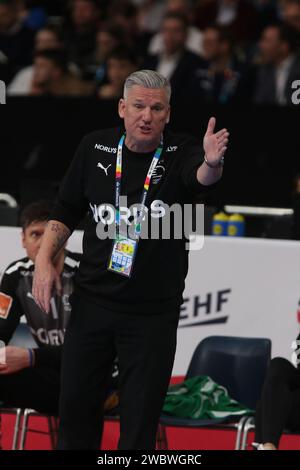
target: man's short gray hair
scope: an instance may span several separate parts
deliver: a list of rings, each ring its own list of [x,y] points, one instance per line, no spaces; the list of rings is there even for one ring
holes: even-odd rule
[[[169,80],[161,74],[155,71],[151,70],[141,70],[134,72],[128,76],[125,82],[124,87],[124,91],[123,95],[126,100],[127,96],[127,91],[135,85],[147,88],[151,88],[158,89],[164,88],[166,90],[168,98],[168,102],[170,100],[171,92],[171,86]]]

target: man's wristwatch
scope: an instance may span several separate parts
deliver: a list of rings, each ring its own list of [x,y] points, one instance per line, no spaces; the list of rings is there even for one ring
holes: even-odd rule
[[[223,155],[217,165],[212,165],[212,164],[208,162],[206,155],[204,155],[204,160],[207,165],[211,168],[219,168],[224,166],[224,157]]]

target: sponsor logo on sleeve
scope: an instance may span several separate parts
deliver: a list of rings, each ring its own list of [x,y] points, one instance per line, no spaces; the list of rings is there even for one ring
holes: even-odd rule
[[[5,319],[7,318],[12,305],[13,299],[13,298],[1,292],[0,293],[0,318]]]

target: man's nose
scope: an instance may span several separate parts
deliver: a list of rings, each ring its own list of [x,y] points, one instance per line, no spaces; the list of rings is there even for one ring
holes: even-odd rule
[[[42,237],[39,237],[37,241],[36,242],[36,248],[39,249],[40,249],[42,241]]]
[[[152,113],[150,107],[145,107],[144,111],[143,109],[143,114],[142,118],[144,122],[151,122],[152,118]]]

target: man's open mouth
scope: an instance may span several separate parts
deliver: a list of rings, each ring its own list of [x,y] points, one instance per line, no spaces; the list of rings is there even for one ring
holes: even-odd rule
[[[140,126],[140,128],[142,131],[143,132],[147,133],[151,132],[151,127],[147,126]]]

